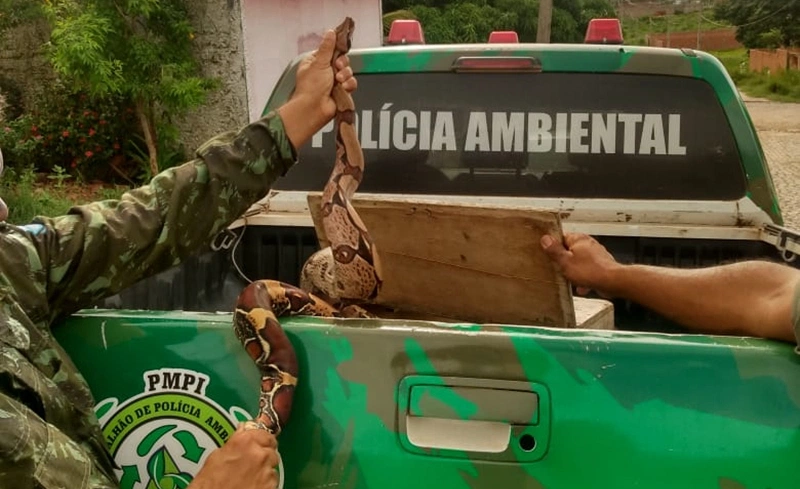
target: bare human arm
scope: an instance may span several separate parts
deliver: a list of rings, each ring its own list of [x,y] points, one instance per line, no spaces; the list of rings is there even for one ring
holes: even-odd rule
[[[618,263],[602,245],[588,235],[567,233],[563,244],[548,235],[542,238],[542,247],[580,294],[592,289],[607,298],[618,297],[634,301],[663,315],[694,331],[711,334],[752,336],[794,342],[795,298],[800,278],[800,271],[790,267],[765,261],[747,261],[698,269],[681,269],[640,265],[626,265]]]

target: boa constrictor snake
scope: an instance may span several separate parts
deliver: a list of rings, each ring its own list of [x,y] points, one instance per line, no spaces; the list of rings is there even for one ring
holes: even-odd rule
[[[357,304],[375,298],[382,283],[380,265],[374,243],[364,224],[349,201],[362,181],[364,168],[363,153],[356,134],[354,101],[349,93],[338,83],[334,83],[331,94],[337,109],[334,120],[336,155],[334,167],[323,191],[321,206],[322,226],[331,245],[315,253],[307,260],[301,272],[300,287],[273,280],[258,280],[246,287],[238,297],[233,317],[233,327],[237,337],[261,373],[261,383],[258,414],[248,427],[265,429],[278,436],[289,419],[298,375],[298,364],[294,348],[276,318],[287,315],[303,315],[333,317],[374,317]],[[336,43],[330,65],[340,56],[350,51],[354,21],[348,17],[335,29]]]

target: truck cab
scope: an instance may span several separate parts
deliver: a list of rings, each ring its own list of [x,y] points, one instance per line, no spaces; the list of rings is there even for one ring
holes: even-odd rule
[[[565,230],[590,234],[602,242],[620,262],[676,266],[705,266],[749,258],[766,258],[794,264],[796,233],[784,228],[781,210],[764,153],[741,97],[718,59],[706,53],[690,50],[595,44],[591,36],[586,44],[526,44],[504,42],[469,45],[426,45],[420,24],[407,20],[384,47],[354,51],[350,56],[360,83],[354,97],[366,170],[358,195],[433,197],[449,203],[512,205],[559,212]],[[273,187],[272,194],[231,227],[242,251],[240,269],[297,284],[299,267],[318,245],[305,196],[322,189],[332,166],[332,122],[299,151],[299,163]],[[617,324],[624,328],[675,331],[671,324],[631,304],[617,302]],[[296,64],[291,64],[273,92],[264,114],[285,102],[292,89]],[[491,37],[505,41],[501,32]]]
[[[556,488],[794,488],[800,441],[800,362],[791,345],[762,339],[688,334],[677,325],[634,304],[614,300],[614,330],[396,319],[285,318],[280,321],[298,352],[301,372],[291,421],[280,436],[281,488],[315,487]],[[505,205],[558,213],[564,229],[595,235],[619,261],[694,268],[743,259],[771,259],[796,265],[797,234],[785,228],[767,162],[742,99],[719,60],[702,51],[607,44],[529,44],[503,34],[482,45],[425,45],[421,26],[408,22],[382,47],[350,51],[349,57],[360,86],[353,96],[366,169],[358,195],[424,198],[460,205]],[[172,472],[189,480],[211,451],[223,443],[236,424],[257,412],[258,372],[233,335],[230,310],[248,280],[271,278],[297,285],[302,264],[319,247],[307,196],[322,189],[334,163],[332,123],[299,150],[299,163],[256,205],[219,237],[207,253],[73,316],[55,333],[85,375],[97,398],[97,412],[126,488],[157,487]],[[286,68],[264,110],[265,114],[283,104],[292,92],[299,57]],[[112,383],[104,375],[112,368],[119,374]]]

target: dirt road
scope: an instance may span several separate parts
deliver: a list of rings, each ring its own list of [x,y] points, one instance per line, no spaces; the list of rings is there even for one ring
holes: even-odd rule
[[[744,96],[747,105],[766,155],[779,197],[786,225],[800,230],[800,103],[782,103]]]

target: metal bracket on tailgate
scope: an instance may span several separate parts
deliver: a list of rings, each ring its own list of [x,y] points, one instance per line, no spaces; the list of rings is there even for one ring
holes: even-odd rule
[[[800,233],[778,225],[770,224],[764,224],[761,230],[760,237],[762,241],[772,244],[781,252],[782,257],[785,261],[790,263],[794,261],[800,253]]]

